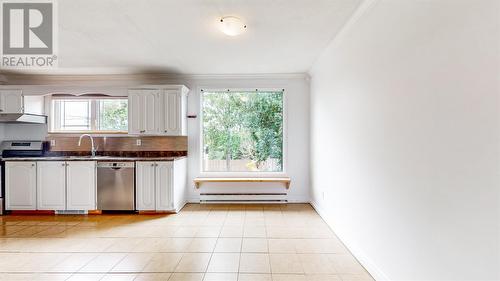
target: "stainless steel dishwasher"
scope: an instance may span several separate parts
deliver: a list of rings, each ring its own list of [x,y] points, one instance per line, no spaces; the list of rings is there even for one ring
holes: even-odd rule
[[[134,210],[135,208],[134,178],[135,170],[135,162],[97,162],[97,206],[98,210]]]

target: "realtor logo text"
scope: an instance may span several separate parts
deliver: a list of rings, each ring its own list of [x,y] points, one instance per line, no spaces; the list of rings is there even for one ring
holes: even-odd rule
[[[4,1],[1,3],[2,11],[2,55],[1,64],[2,68],[49,68],[57,66],[57,56],[55,53],[55,27],[54,2],[44,2],[38,3],[32,2]]]

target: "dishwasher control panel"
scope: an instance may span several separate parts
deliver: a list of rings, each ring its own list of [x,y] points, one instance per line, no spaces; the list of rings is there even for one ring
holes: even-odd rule
[[[102,167],[103,168],[115,168],[113,167],[120,168],[131,168],[135,167],[135,163],[131,161],[132,162],[98,162],[97,165],[98,168]]]

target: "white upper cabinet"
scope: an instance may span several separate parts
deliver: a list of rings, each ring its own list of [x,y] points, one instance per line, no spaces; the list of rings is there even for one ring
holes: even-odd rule
[[[36,169],[36,162],[21,161],[17,162],[5,162],[5,190],[6,210],[36,210]]]
[[[22,113],[24,112],[23,103],[23,98],[22,91],[20,90],[0,90],[0,113]]]
[[[181,91],[175,90],[163,90],[160,96],[160,134],[177,136],[182,135],[187,135],[186,116],[187,112],[187,95]]]
[[[142,123],[142,119],[139,113],[141,109],[142,95],[140,90],[129,90],[128,93],[128,132],[131,134],[139,134],[143,127]]]
[[[158,110],[158,96],[159,94],[157,90],[146,90],[142,97],[143,103],[141,115],[143,116],[143,133],[149,134],[153,134],[157,133],[159,129],[158,122],[159,121],[157,117],[159,113]]]
[[[96,162],[92,161],[68,161],[66,168],[66,210],[96,210]]]
[[[187,95],[188,89],[184,86],[150,86],[139,89],[129,89],[129,134],[162,135],[170,135],[174,136],[187,135],[187,124],[186,120],[187,106]]]
[[[66,162],[62,161],[39,161],[37,164],[37,210],[66,210]]]
[[[128,114],[129,126],[129,133],[132,134],[149,134],[147,135],[157,134],[159,129],[157,117],[158,113],[158,106],[157,102],[159,98],[159,90],[155,89],[136,89],[132,90],[129,90],[129,110]]]

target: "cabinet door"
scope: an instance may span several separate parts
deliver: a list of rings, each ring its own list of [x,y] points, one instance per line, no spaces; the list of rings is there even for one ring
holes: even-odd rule
[[[0,92],[0,113],[23,113],[23,100],[22,91],[20,90],[3,90],[1,91]]]
[[[128,134],[139,134],[141,130],[143,130],[142,123],[143,125],[143,118],[140,112],[142,98],[141,97],[141,90],[129,90],[128,99]]]
[[[157,115],[158,111],[159,90],[145,90],[142,97],[143,99],[143,107],[142,111],[144,119],[144,128],[145,134],[157,134],[159,129],[158,123],[158,119]]]
[[[6,162],[5,167],[5,190],[6,210],[36,210],[36,162],[30,162],[21,161],[17,162]]]
[[[156,210],[173,210],[173,198],[172,194],[173,186],[173,164],[170,160],[169,162],[157,162],[156,167],[156,177],[155,181],[156,195]]]
[[[182,101],[180,92],[175,90],[164,90],[161,96],[160,125],[160,133],[166,135],[182,135],[182,123],[181,119],[186,117],[182,115],[182,109],[181,105]]]
[[[66,210],[96,210],[96,162],[92,161],[68,161],[66,168]]]
[[[129,129],[129,134],[157,134],[159,129],[157,116],[158,106],[159,91],[155,89],[138,89],[134,90],[129,90]]]
[[[136,162],[136,210],[155,210],[155,162],[142,161],[140,162]]]
[[[37,210],[66,210],[66,163],[63,161],[39,161],[37,164],[37,182],[36,186],[37,190]]]

